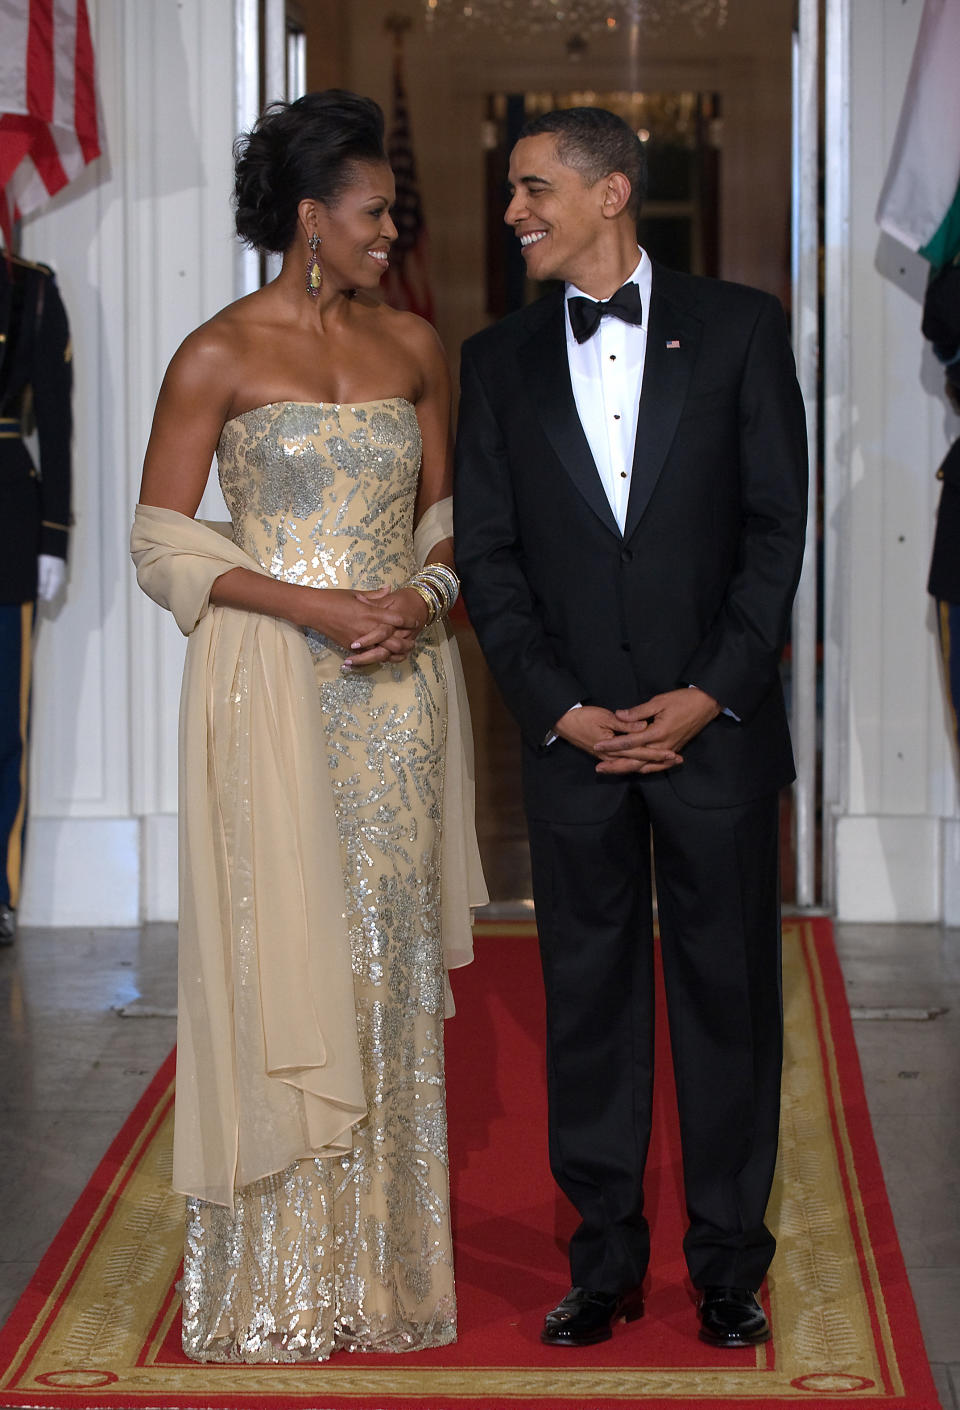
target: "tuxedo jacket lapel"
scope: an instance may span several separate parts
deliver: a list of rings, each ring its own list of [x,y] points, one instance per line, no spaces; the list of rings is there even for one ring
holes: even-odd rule
[[[643,379],[639,407],[630,492],[624,538],[628,539],[637,528],[656,486],[681,415],[698,349],[702,325],[684,306],[683,300],[674,298],[675,288],[669,271],[654,264]]]
[[[576,409],[567,359],[563,299],[561,294],[544,300],[544,316],[518,350],[522,373],[543,428],[565,470],[589,506],[611,532],[620,538],[620,530],[610,506]]]

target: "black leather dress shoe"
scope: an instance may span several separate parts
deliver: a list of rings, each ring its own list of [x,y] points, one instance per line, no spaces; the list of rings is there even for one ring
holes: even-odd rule
[[[5,903],[0,903],[0,945],[8,945],[13,943],[16,933],[16,911]]]
[[[573,1287],[560,1303],[546,1315],[540,1341],[549,1345],[582,1347],[611,1339],[612,1325],[616,1320],[634,1321],[643,1315],[644,1305],[642,1291],[638,1288],[623,1294],[610,1294]]]
[[[703,1289],[699,1307],[701,1324],[700,1339],[715,1346],[735,1348],[759,1344],[768,1340],[771,1334],[768,1321],[754,1292],[747,1289],[713,1286]]]

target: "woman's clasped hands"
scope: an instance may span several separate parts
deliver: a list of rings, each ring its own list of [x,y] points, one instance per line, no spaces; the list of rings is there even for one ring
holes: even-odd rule
[[[342,665],[342,670],[384,662],[401,663],[407,658],[427,621],[428,611],[423,598],[414,589],[381,587],[365,591],[337,589],[310,589],[311,597],[316,598],[303,624],[320,632],[351,652]]]

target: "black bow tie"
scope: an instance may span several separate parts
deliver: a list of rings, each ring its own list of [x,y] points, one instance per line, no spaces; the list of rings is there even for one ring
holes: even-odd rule
[[[567,300],[572,331],[578,343],[584,343],[596,332],[604,315],[611,314],[628,323],[638,326],[642,324],[642,308],[639,287],[632,281],[625,284],[608,300],[599,302],[583,296],[574,296]]]

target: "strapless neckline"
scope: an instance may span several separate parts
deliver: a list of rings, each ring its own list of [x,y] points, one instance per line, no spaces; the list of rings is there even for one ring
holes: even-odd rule
[[[364,408],[369,406],[393,403],[402,403],[415,410],[414,404],[407,398],[402,396],[393,396],[360,401],[345,401],[338,403],[326,401],[300,401],[292,399],[282,399],[250,408],[224,421],[224,427],[235,421],[240,421],[247,417],[276,407],[297,406],[315,408]]]

